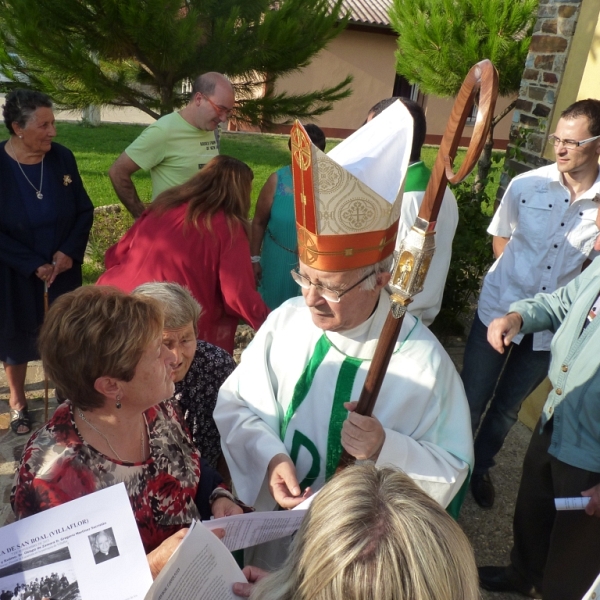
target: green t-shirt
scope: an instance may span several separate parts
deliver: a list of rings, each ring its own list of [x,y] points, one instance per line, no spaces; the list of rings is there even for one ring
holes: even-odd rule
[[[140,136],[124,151],[141,169],[150,170],[152,183],[152,199],[165,190],[185,182],[214,157],[218,155],[218,147],[214,131],[199,130],[183,119],[180,114],[175,112],[162,117],[144,130]]]

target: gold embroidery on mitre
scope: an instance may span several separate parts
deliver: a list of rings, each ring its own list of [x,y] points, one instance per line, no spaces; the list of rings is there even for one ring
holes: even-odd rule
[[[300,260],[307,265],[311,265],[317,260],[320,253],[318,251],[313,237],[306,229],[298,227],[297,235],[298,239],[298,251]]]
[[[301,261],[306,264],[310,264],[315,262],[319,256],[352,256],[363,253],[375,251],[381,252],[390,243],[395,240],[395,236],[389,239],[384,236],[376,246],[356,248],[352,247],[329,251],[318,250],[316,245],[315,238],[312,234],[305,229],[298,227],[298,250]]]
[[[344,169],[331,160],[323,160],[319,155],[317,158],[316,165],[318,165],[318,183],[320,194],[332,194],[338,192],[347,182]]]
[[[351,231],[360,232],[370,230],[379,213],[376,203],[371,199],[363,197],[354,198],[350,198],[340,204],[337,210],[337,219],[342,225],[346,231]]]
[[[294,159],[302,171],[306,171],[311,165],[311,144],[310,140],[305,138],[300,129],[292,129],[292,151]]]

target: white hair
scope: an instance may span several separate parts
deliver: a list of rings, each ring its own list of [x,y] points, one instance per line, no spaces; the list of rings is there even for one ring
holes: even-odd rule
[[[191,322],[193,324],[195,333],[197,333],[197,322],[201,314],[202,308],[186,287],[174,282],[149,282],[136,287],[130,294],[134,296],[143,296],[152,298],[160,302],[162,306],[164,314],[164,329],[178,329],[187,325]]]
[[[367,291],[374,290],[377,284],[377,276],[381,273],[390,273],[393,265],[393,255],[392,255],[375,264],[365,267],[360,270],[360,275],[359,280],[369,273],[373,274],[369,277],[361,284],[360,289]]]

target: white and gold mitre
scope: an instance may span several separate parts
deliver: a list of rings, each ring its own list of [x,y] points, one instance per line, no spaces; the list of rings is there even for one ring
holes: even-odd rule
[[[377,117],[362,127],[326,155],[313,144],[300,123],[296,121],[291,131],[292,149],[292,168],[299,257],[302,262],[316,269],[327,271],[344,271],[375,264],[390,255],[394,250],[402,199],[404,181],[408,166],[412,143],[413,124],[411,115],[401,102],[396,102]]]

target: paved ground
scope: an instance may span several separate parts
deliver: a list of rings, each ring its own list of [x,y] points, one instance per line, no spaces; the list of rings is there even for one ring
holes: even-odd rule
[[[464,504],[459,521],[473,544],[478,565],[507,563],[512,539],[512,515],[520,477],[522,460],[530,437],[530,430],[518,422],[511,432],[503,449],[496,459],[498,463],[492,473],[497,491],[496,505],[490,511],[484,511],[477,506],[469,495]],[[0,374],[0,526],[12,522],[13,517],[9,502],[10,491],[12,486],[13,476],[27,436],[16,437],[9,429],[8,423],[9,419],[7,398],[8,391],[2,370]],[[42,426],[44,415],[44,390],[43,375],[39,363],[32,363],[28,372],[27,394],[30,401],[30,411],[37,427]],[[462,357],[464,349],[464,340],[460,338],[451,338],[444,343],[445,347],[459,369],[462,367]],[[509,594],[492,594],[483,592],[482,596],[483,600],[519,600],[521,596]],[[50,389],[50,410],[56,407],[53,390]]]

